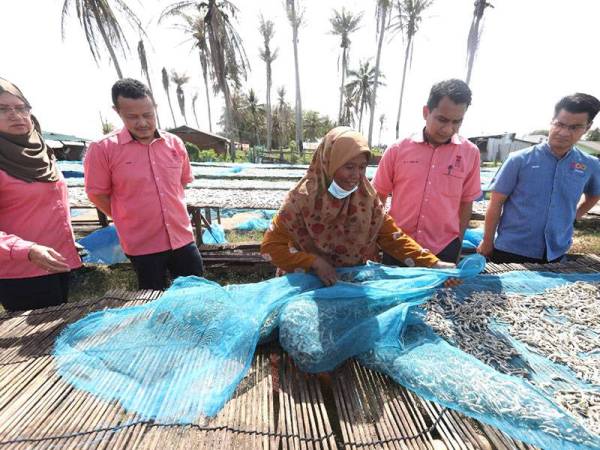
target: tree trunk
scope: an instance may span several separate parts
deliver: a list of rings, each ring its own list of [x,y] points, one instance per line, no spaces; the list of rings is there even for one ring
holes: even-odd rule
[[[155,99],[153,98],[154,108],[158,126],[159,129],[162,129],[159,116],[158,113]],[[146,77],[150,91],[153,93],[153,91],[149,75],[148,71],[146,71]],[[153,96],[154,97],[154,93]]]
[[[199,123],[197,115],[195,103],[192,103],[192,108],[196,124],[198,130],[200,129],[199,124]]]
[[[208,114],[209,128],[209,130],[212,134],[212,126],[211,107],[210,105],[209,86],[207,70],[202,63],[202,57],[201,59],[201,63],[205,88],[206,102]]]
[[[342,118],[343,104],[344,92],[345,78],[347,67],[347,48],[344,46],[342,56],[342,76],[340,88],[340,96],[338,116],[338,124],[341,124]]]
[[[296,18],[295,0],[291,2],[293,26],[292,24],[293,34],[293,44],[295,67],[296,89],[296,100],[295,104],[296,110],[296,139],[297,149],[300,155],[303,156],[303,146],[302,137],[303,127],[302,108],[300,82],[298,53],[298,26]]]
[[[399,126],[401,115],[403,99],[404,90],[405,86],[405,80],[407,71],[408,61],[411,46],[412,42],[412,37],[413,36],[409,37],[405,51],[404,65],[402,79],[400,97],[399,101],[399,105],[395,129],[396,133],[396,139],[399,139]]]
[[[267,151],[270,152],[272,148],[272,122],[271,99],[271,85],[272,83],[271,62],[267,60],[267,82],[266,103],[267,125],[267,144],[266,142]]]
[[[365,103],[364,99],[365,98],[361,99],[361,104],[359,118],[359,122],[358,126],[359,132],[363,133],[362,132],[362,122],[364,107]]]
[[[173,127],[175,128],[177,127],[176,122],[176,120],[174,114],[174,110],[173,110],[171,101],[170,94],[169,90],[167,88],[166,92],[169,106],[173,121]]]
[[[466,84],[469,85],[471,77],[473,65],[478,47],[478,41],[475,41],[474,46],[471,50],[468,55],[467,67]],[[475,35],[478,36],[479,32],[479,28],[480,18],[476,18],[474,26]]]
[[[388,7],[384,5],[384,9],[381,15],[380,32],[377,52],[375,69],[375,73],[373,91],[370,107],[369,131],[368,132],[368,144],[370,148],[372,141],[372,136],[374,121],[376,105],[376,97],[378,86],[378,82],[380,70],[380,66],[381,54],[384,36],[385,28],[385,23],[387,18],[388,12]]]
[[[101,34],[111,58],[117,72],[118,78],[123,80],[123,75],[114,50],[102,23],[102,17],[100,17],[99,12],[95,6],[92,6],[95,19],[99,30]]]

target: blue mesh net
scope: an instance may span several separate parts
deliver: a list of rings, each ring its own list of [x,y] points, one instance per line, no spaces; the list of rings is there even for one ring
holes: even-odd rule
[[[268,340],[278,329],[280,343],[302,370],[316,372],[332,369],[348,358],[355,357],[365,365],[386,374],[418,394],[500,428],[516,438],[546,448],[592,449],[598,447],[598,437],[586,430],[580,422],[552,401],[549,395],[523,379],[503,374],[443,340],[425,323],[421,306],[449,276],[465,278],[465,284],[457,290],[461,296],[480,289],[532,293],[580,279],[599,281],[600,276],[534,274],[530,273],[501,276],[479,275],[485,262],[478,254],[465,259],[459,269],[441,271],[416,268],[392,268],[375,264],[338,270],[341,281],[326,289],[314,275],[296,273],[254,284],[223,286],[197,277],[179,278],[161,298],[145,305],[97,312],[67,327],[57,340],[54,352],[59,373],[74,385],[108,400],[118,400],[126,409],[137,413],[141,418],[166,423],[192,423],[215,415],[231,396],[248,369],[258,342]]]

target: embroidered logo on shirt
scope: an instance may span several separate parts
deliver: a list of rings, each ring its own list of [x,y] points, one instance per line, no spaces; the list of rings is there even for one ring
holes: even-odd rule
[[[575,162],[571,164],[571,167],[573,170],[584,171],[586,170],[586,165],[582,163],[576,162]]]
[[[462,159],[461,155],[457,155],[455,159],[454,168],[461,171],[463,170],[462,163]]]
[[[402,163],[407,164],[416,164],[420,162],[417,160],[403,160]]]

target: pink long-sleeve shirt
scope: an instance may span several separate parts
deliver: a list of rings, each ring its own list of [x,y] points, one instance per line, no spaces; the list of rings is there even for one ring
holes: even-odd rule
[[[53,248],[63,256],[71,269],[80,268],[81,262],[74,244],[74,239],[70,219],[66,184],[62,174],[57,182],[37,182],[29,183],[15,178],[0,169],[0,279],[17,279],[48,275],[47,271],[38,267],[29,260],[29,251],[32,245],[38,244]]]
[[[193,180],[190,163],[183,142],[175,135],[160,131],[158,136],[148,145],[141,143],[133,138],[127,129],[123,129],[91,144],[88,149],[84,161],[85,189],[88,194],[109,195],[112,215],[122,248],[126,254],[134,256],[156,253],[182,247],[194,241],[191,224],[185,203],[184,186]]]

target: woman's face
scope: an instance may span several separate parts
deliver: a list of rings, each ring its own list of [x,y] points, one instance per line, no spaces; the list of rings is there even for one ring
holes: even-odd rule
[[[0,132],[12,135],[22,135],[29,134],[33,128],[29,107],[19,98],[7,92],[2,92],[0,95]]]
[[[343,189],[348,191],[352,190],[356,186],[357,186],[363,176],[365,176],[366,169],[368,164],[367,155],[363,153],[348,161],[336,170],[333,176],[335,182]]]

